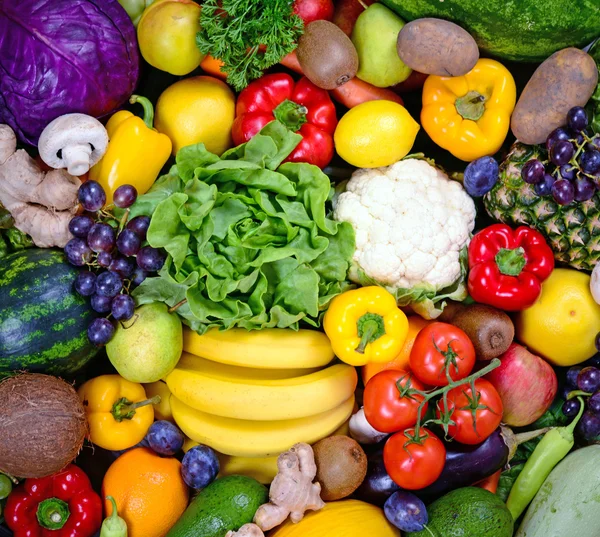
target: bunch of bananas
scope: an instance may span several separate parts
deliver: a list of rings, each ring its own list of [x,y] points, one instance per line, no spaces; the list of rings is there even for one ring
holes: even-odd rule
[[[201,336],[187,329],[184,333],[184,352],[178,366],[165,379],[171,393],[170,404],[173,417],[176,423],[191,440],[208,445],[224,455],[235,457],[274,457],[298,442],[313,443],[335,432],[350,416],[353,410],[357,375],[354,368],[345,364],[330,364],[334,356],[327,336],[321,332],[305,330],[270,329],[252,332],[236,328],[224,332],[212,330]]]

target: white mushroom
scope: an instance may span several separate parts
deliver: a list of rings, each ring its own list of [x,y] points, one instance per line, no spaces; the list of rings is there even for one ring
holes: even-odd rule
[[[99,161],[106,151],[109,139],[107,131],[98,120],[85,114],[74,113],[60,116],[47,125],[41,134],[38,144],[39,153],[42,160],[49,166],[57,169],[66,168],[71,175],[80,176],[89,171],[90,167]]]
[[[364,411],[364,407],[360,407],[362,408],[350,418],[349,426],[350,436],[359,443],[364,445],[377,444],[388,436],[388,434],[377,430],[372,427],[367,420]]]

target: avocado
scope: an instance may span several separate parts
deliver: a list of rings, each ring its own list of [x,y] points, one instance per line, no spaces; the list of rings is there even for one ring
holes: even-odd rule
[[[464,537],[513,537],[513,520],[511,514],[506,506],[498,496],[484,489],[473,487],[467,487],[451,491],[428,506],[429,522],[427,528],[419,532],[405,534],[412,537]]]
[[[184,513],[165,537],[222,537],[230,530],[236,531],[243,525],[251,522],[259,506],[268,502],[268,491],[266,487],[254,479],[249,477],[238,475],[231,475],[216,480],[200,492],[192,501]]]

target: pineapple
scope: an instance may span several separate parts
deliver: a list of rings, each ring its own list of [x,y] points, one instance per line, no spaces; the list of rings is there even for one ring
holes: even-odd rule
[[[500,166],[500,175],[498,183],[484,196],[484,206],[491,217],[498,221],[514,226],[527,225],[540,231],[546,238],[553,251],[558,264],[567,265],[579,270],[591,271],[600,258],[600,193],[597,192],[591,200],[584,202],[574,202],[567,206],[558,205],[551,196],[540,197],[535,194],[533,186],[524,182],[521,177],[521,167],[530,159],[537,158],[543,162],[548,159],[545,149],[539,146],[530,146],[517,142],[511,148],[509,153]]]

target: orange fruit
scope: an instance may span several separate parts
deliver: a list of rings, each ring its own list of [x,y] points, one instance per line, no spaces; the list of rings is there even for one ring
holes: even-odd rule
[[[135,448],[121,455],[109,468],[104,478],[102,488],[102,497],[113,496],[116,502],[119,515],[126,521],[128,528],[128,537],[163,537],[180,517],[188,506],[189,491],[181,475],[181,464],[176,458],[162,458],[147,448]],[[112,512],[111,503],[105,499],[105,512],[108,517]]]
[[[362,378],[365,385],[371,377],[384,370],[392,369],[396,370],[400,369],[405,370],[409,370],[409,361],[410,355],[416,336],[424,327],[428,325],[431,321],[426,320],[417,315],[408,316],[409,327],[405,342],[399,354],[391,361],[384,363],[369,363],[362,367]]]

